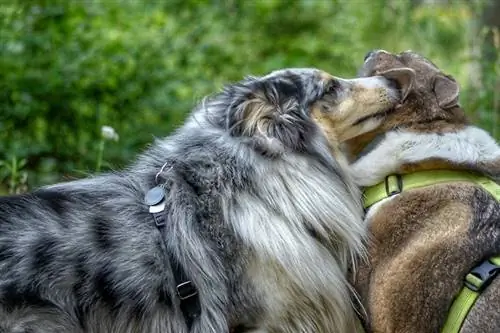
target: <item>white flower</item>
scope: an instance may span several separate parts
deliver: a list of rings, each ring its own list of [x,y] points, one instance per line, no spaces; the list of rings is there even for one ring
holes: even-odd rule
[[[109,140],[117,141],[119,140],[119,136],[115,129],[110,126],[102,126],[101,130],[101,134],[104,139]]]

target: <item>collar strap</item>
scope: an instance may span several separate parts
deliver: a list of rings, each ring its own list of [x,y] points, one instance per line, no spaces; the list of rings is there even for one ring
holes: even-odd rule
[[[185,320],[185,321],[189,331],[195,319],[200,315],[201,311],[197,288],[194,284],[188,277],[185,271],[180,263],[177,259],[171,252],[167,250],[168,256],[176,286],[176,293],[180,303],[180,308]],[[165,192],[163,186],[157,186],[147,191],[145,198],[145,202],[149,207],[149,211],[153,216],[156,226],[160,232],[163,241],[166,249],[168,249],[166,241],[166,233],[165,229],[166,223],[165,204]]]
[[[480,186],[490,193],[498,200],[500,200],[500,186],[489,178],[469,171],[451,170],[426,170],[402,175],[396,174],[388,176],[384,181],[378,184],[364,188],[364,205],[365,209],[382,200],[406,190],[433,185],[441,183],[460,182],[470,182]]]

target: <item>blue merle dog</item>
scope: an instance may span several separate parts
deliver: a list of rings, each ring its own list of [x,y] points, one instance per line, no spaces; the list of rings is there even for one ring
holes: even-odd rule
[[[340,140],[326,133],[354,115],[382,112],[395,106],[399,98],[396,86],[381,76],[346,81],[316,69],[285,69],[260,77],[249,77],[205,99],[193,111],[183,126],[170,136],[156,142],[125,170],[42,188],[31,193],[0,198],[0,332],[17,333],[143,333],[227,333],[232,331],[269,333],[314,332],[355,332],[356,313],[350,288],[345,276],[353,258],[363,252],[365,232],[358,192],[346,171],[339,152]],[[194,306],[185,310],[179,291],[179,275],[189,283]],[[358,131],[369,131],[372,125],[359,121],[348,128],[358,127]]]

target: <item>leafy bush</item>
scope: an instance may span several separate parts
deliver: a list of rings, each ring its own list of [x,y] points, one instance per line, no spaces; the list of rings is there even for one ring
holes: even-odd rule
[[[129,161],[156,136],[165,136],[182,121],[187,113],[202,97],[219,89],[224,83],[237,80],[248,74],[262,74],[281,67],[317,66],[340,76],[353,77],[366,52],[374,47],[397,51],[411,48],[424,53],[467,86],[470,74],[464,65],[471,62],[470,54],[471,22],[478,9],[460,1],[446,5],[415,5],[405,1],[374,0],[368,9],[366,2],[346,1],[283,1],[277,0],[201,2],[196,0],[144,1],[125,0],[105,1],[14,1],[0,3],[0,144],[0,160],[25,159],[31,185],[43,184],[93,171],[101,149],[101,127],[110,124],[120,135],[120,141],[106,145],[104,168],[120,167]],[[486,108],[494,90],[489,85],[483,96],[468,94],[474,98],[471,111],[480,109],[479,121],[487,122],[493,111]]]

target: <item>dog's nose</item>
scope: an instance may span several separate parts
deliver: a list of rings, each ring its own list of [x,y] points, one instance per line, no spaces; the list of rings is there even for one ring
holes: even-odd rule
[[[368,52],[365,56],[364,61],[365,61],[371,57],[372,57],[379,54],[390,54],[389,52],[382,49],[376,49]]]
[[[364,60],[365,61],[373,55],[376,51],[377,50],[372,50],[370,51],[365,55]]]

